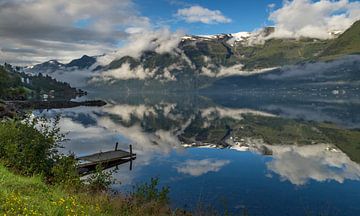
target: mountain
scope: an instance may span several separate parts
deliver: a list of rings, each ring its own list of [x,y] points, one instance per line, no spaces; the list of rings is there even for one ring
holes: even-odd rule
[[[51,73],[57,70],[61,69],[65,67],[65,65],[61,63],[56,60],[49,60],[49,61],[39,64],[33,66],[27,67],[27,71],[32,72],[32,71],[46,74],[49,73]]]
[[[330,42],[329,44],[321,54],[320,57],[324,59],[333,59],[343,55],[356,54],[360,54],[360,20],[356,22],[355,22],[352,26],[336,39]]]
[[[4,65],[0,65],[0,99],[11,100],[19,100],[32,99],[46,95],[50,97],[60,97],[65,100],[66,98],[70,99],[76,97],[81,91],[71,87],[68,83],[60,82],[47,75],[44,75],[40,73],[36,75],[30,75],[19,71],[19,68],[13,68],[9,63]],[[49,63],[56,65],[55,60],[54,63]]]
[[[70,63],[66,64],[61,63],[56,60],[51,60],[43,63],[28,67],[25,70],[28,72],[39,73],[50,74],[60,70],[62,71],[81,70],[90,68],[92,65],[96,63],[96,57],[92,57],[85,55],[81,57],[82,58],[72,60]]]
[[[85,55],[78,59],[72,60],[72,61],[64,66],[67,68],[71,68],[76,67],[78,69],[86,69],[90,67],[97,62],[95,57],[92,57]]]
[[[334,39],[323,40],[308,38],[291,39],[287,38],[273,38],[274,27],[268,27],[255,32],[242,32],[231,34],[205,35],[195,36],[189,35],[182,37],[176,49],[171,52],[159,53],[155,49],[142,52],[140,57],[122,56],[117,58],[110,55],[105,57],[114,58],[109,64],[99,65],[97,60],[102,57],[94,57],[84,56],[67,64],[62,64],[54,60],[34,66],[30,71],[50,73],[59,70],[64,71],[85,70],[90,71],[88,78],[90,84],[98,87],[111,85],[119,89],[163,89],[168,87],[172,89],[194,89],[207,86],[216,80],[235,75],[245,76],[262,73],[279,67],[310,62],[335,59],[347,55],[360,53],[359,20],[340,36],[333,34]]]

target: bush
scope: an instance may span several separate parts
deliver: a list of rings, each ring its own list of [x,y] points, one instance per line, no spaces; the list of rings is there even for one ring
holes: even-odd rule
[[[88,183],[89,187],[90,190],[96,192],[106,191],[110,188],[111,184],[115,183],[115,182],[112,176],[113,173],[109,171],[104,171],[102,166],[97,164],[95,173],[94,173],[87,178],[86,182]]]
[[[42,118],[34,118],[32,119],[28,118],[24,121],[16,120],[8,120],[0,122],[0,160],[7,166],[20,173],[21,174],[30,176],[36,174],[40,174],[47,177],[51,175],[52,169],[59,158],[56,148],[63,137],[59,132],[58,124],[59,118],[57,118],[51,122]]]
[[[83,185],[77,170],[76,166],[77,162],[74,156],[72,155],[70,156],[61,156],[56,160],[54,165],[52,168],[51,173],[51,177],[49,180],[51,183],[59,185],[65,187],[66,189],[73,190],[77,190],[81,189]]]
[[[158,188],[158,184],[159,180],[156,178],[151,178],[151,179],[150,183],[146,183],[136,186],[132,195],[132,197],[136,199],[136,201],[142,204],[151,202],[155,202],[163,204],[167,204],[169,202],[169,198],[168,196],[169,192],[169,188],[168,187],[164,187],[160,189]]]

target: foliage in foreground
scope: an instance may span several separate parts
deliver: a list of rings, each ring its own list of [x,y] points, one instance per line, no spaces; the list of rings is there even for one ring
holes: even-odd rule
[[[51,186],[44,183],[40,177],[24,177],[11,173],[2,165],[0,165],[0,214],[3,215],[140,215],[184,215],[183,213],[177,212],[173,212],[168,208],[166,203],[157,202],[157,197],[148,202],[137,202],[138,195],[132,197],[112,196],[105,193],[96,193],[90,194],[87,192],[82,192],[72,193],[65,190],[59,186]],[[145,193],[151,193],[154,191],[149,191]]]
[[[9,120],[0,122],[0,160],[7,166],[23,175],[30,175],[39,174],[47,177],[51,175],[51,172],[58,160],[61,160],[61,156],[57,154],[56,148],[63,137],[59,133],[59,128],[57,127],[58,119],[51,122],[36,118],[28,118],[24,121],[16,120]]]
[[[50,122],[43,119],[21,120],[10,120],[0,121],[0,214],[9,215],[182,215],[186,214],[180,211],[174,212],[168,206],[168,188],[159,189],[157,180],[153,178],[150,184],[139,185],[133,193],[128,196],[122,195],[113,195],[109,194],[109,188],[113,182],[110,173],[103,171],[100,166],[95,173],[85,180],[81,180],[76,169],[76,161],[73,156],[67,156],[61,155],[55,150],[63,138],[57,126],[58,120]]]

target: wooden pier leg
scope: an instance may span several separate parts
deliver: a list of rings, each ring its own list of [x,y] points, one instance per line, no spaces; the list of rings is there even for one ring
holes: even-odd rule
[[[133,156],[132,145],[129,145],[130,153],[130,172],[132,170],[133,160]]]

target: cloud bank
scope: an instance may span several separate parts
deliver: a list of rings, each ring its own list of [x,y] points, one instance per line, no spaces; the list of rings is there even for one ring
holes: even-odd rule
[[[360,2],[350,2],[347,0],[338,0],[334,1],[326,0],[315,1],[307,0],[294,0],[292,1],[286,0],[281,8],[274,10],[270,13],[269,20],[274,22],[275,26],[275,31],[270,37],[288,38],[311,37],[311,38],[328,39],[333,36],[329,33],[346,31],[355,21],[360,20]]]
[[[127,38],[128,33],[122,29],[135,26],[145,28],[151,24],[147,17],[140,16],[132,0],[106,0],[104,1],[92,0],[83,1],[79,0],[58,0],[54,1],[42,0],[19,0],[15,1],[9,0],[0,0],[0,38],[1,42],[0,49],[0,60],[18,64],[24,64],[42,62],[50,59],[58,59],[65,62],[77,57],[82,56],[85,52],[89,55],[95,55],[111,51],[117,46],[120,40]]]
[[[199,6],[191,6],[191,7],[180,9],[177,12],[175,16],[189,23],[196,23],[198,22],[206,24],[208,24],[230,23],[231,19],[224,16],[221,11],[217,10],[212,10]]]
[[[360,61],[360,57],[356,55],[351,56],[346,56],[342,58],[333,61],[327,62],[321,62],[309,63],[301,65],[296,65],[286,66],[282,67],[280,73],[272,73],[264,74],[261,78],[272,80],[288,80],[292,79],[299,80],[307,80],[316,78],[325,77],[330,78],[330,74],[334,75],[333,71],[338,70],[342,68],[350,67],[354,65]]]
[[[125,42],[125,45],[116,51],[107,54],[97,58],[98,64],[101,65],[108,65],[112,61],[118,59],[125,56],[129,56],[135,58],[139,58],[144,51],[153,51],[160,54],[166,53],[170,53],[177,49],[178,45],[181,41],[181,39],[185,32],[180,31],[172,32],[168,28],[164,27],[159,29],[143,28],[129,28],[125,31],[130,35]]]

